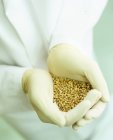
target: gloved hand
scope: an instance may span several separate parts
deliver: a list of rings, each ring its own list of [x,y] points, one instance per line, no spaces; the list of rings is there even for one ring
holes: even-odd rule
[[[73,128],[77,128],[86,124],[95,118],[99,117],[102,113],[105,108],[106,104],[109,100],[109,94],[106,82],[105,81],[99,67],[97,63],[82,52],[77,48],[73,46],[71,46],[67,44],[60,44],[58,45],[57,45],[50,50],[48,58],[48,63],[49,71],[58,76],[60,76],[74,79],[84,81],[89,81],[94,89],[90,91],[85,99],[86,100],[90,101],[90,104],[88,108],[87,106],[87,109],[83,111],[83,109],[84,101],[79,104],[78,105],[78,106],[71,110],[67,113],[65,115],[66,121],[66,125],[72,125]],[[76,117],[77,113],[78,111],[80,114],[78,118]]]
[[[24,91],[27,93],[34,108],[40,119],[44,122],[52,123],[58,125],[62,126],[66,125],[70,126],[71,125],[76,126],[77,123],[81,121],[83,122],[83,119],[80,120],[85,114],[89,114],[87,113],[86,113],[99,99],[101,97],[101,93],[97,90],[91,90],[88,94],[88,95],[83,102],[82,102],[76,107],[72,110],[67,113],[64,113],[60,111],[55,103],[53,103],[53,85],[51,77],[49,73],[43,70],[27,70],[23,76],[23,78],[22,83]],[[83,76],[81,76],[76,74],[75,73],[74,78],[80,80],[85,80],[86,82],[86,78]],[[50,55],[51,57],[52,51],[49,55],[48,60],[48,65],[50,61],[49,59]],[[73,78],[68,75],[65,77]],[[50,71],[53,73],[54,73],[54,71]],[[52,55],[55,57],[57,56]],[[89,116],[87,115],[86,115],[87,117]],[[61,76],[63,75],[58,75]],[[65,48],[64,46],[63,48]],[[54,60],[53,58],[52,60]],[[57,64],[56,62],[55,64]],[[52,68],[54,68],[53,66]],[[44,87],[46,88],[43,88]]]
[[[66,122],[68,119],[68,125],[70,125],[70,123],[74,121],[75,123],[75,120],[79,120],[87,111],[90,108],[91,104],[89,100],[88,100],[92,95],[95,99],[93,100],[97,100],[99,97],[99,95],[94,93],[95,94],[90,94],[89,97],[77,106],[76,109],[72,110],[69,114],[67,118],[66,117],[66,113],[59,110],[57,105],[55,104],[57,103],[53,103],[53,84],[51,75],[46,71],[45,70],[33,69],[31,70],[27,70],[24,74],[22,80],[22,86],[25,93],[27,93],[31,103],[34,108],[34,109],[39,117],[43,122],[55,124],[60,126],[64,126],[67,125],[67,122]]]
[[[31,69],[24,72],[22,80],[22,85],[24,92],[28,94],[29,99],[33,107],[42,122],[54,124],[60,126],[64,126],[65,124],[65,120],[63,112],[59,111],[59,110],[56,104],[54,103],[53,102],[53,84],[51,76],[47,71],[39,69]]]

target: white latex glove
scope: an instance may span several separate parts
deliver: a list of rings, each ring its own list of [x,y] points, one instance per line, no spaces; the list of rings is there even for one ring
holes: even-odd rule
[[[22,80],[22,84],[24,92],[27,93],[31,103],[32,103],[33,107],[40,119],[42,121],[46,123],[56,124],[57,125],[61,126],[72,125],[73,121],[75,122],[76,119],[76,121],[78,120],[85,114],[90,107],[91,103],[88,99],[88,98],[78,105],[75,110],[70,111],[69,115],[67,115],[68,117],[66,118],[66,113],[59,110],[57,105],[55,104],[57,103],[53,103],[53,84],[51,75],[47,72],[43,70],[35,69],[31,69],[33,70],[27,70],[24,74]],[[94,96],[96,100],[99,98],[98,94],[89,94],[93,96]]]
[[[85,100],[89,100],[91,102],[90,107],[85,110],[83,106],[84,105],[84,101],[82,102],[76,107],[67,113],[66,114],[66,125],[73,125],[73,128],[75,128],[79,126],[83,126],[84,125],[93,119],[99,117],[105,108],[106,104],[109,100],[109,94],[108,90],[107,85],[102,74],[98,65],[95,61],[91,59],[77,48],[73,46],[71,46],[67,44],[60,44],[58,45],[57,45],[50,50],[48,58],[48,63],[49,71],[58,76],[60,76],[78,80],[85,81],[89,81],[95,90],[91,90],[88,94]],[[78,116],[78,118],[76,118],[77,112],[78,114],[81,113]]]
[[[55,103],[53,103],[53,84],[51,76],[47,71],[39,69],[30,69],[32,70],[27,70],[23,75],[22,81],[22,85],[24,92],[28,94],[29,99],[33,107],[42,122],[54,124],[60,126],[64,126],[65,124],[65,120],[63,112],[60,111]]]
[[[27,70],[24,74],[22,80],[23,89],[25,93],[28,93],[28,96],[35,110],[41,121],[48,123],[55,124],[61,126],[63,126],[73,124],[73,120],[75,123],[75,119],[78,120],[87,112],[91,105],[90,99],[89,101],[88,98],[78,105],[75,110],[70,111],[69,115],[67,115],[67,118],[65,118],[66,114],[65,112],[61,112],[56,104],[57,103],[53,103],[53,84],[51,75],[46,71],[37,69],[33,69],[31,70]],[[96,99],[97,101],[100,96],[97,94],[93,93],[89,95],[92,96]]]

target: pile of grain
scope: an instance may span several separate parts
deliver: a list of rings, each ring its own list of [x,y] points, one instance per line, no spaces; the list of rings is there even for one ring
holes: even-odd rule
[[[79,103],[86,97],[88,91],[92,89],[91,85],[89,84],[91,83],[80,81],[74,80],[67,78],[58,77],[52,74],[50,75],[52,75],[53,83],[54,83],[53,87],[54,91],[53,102],[56,102],[60,110],[66,112],[73,108]]]

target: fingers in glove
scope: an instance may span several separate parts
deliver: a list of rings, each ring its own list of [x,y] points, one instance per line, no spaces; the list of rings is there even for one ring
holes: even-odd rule
[[[92,103],[91,104],[88,111],[90,110],[91,107],[92,109],[92,105],[93,106],[98,102],[102,95],[100,92],[95,89],[91,89],[93,90],[90,90],[84,100],[88,100]],[[85,117],[85,118],[86,119],[91,119],[86,116]]]
[[[78,108],[75,107],[73,111],[73,109],[68,112],[66,118],[67,116],[66,121],[67,119],[67,125],[71,125],[73,121],[75,123],[83,117],[81,113],[81,112],[80,113],[81,110],[82,111],[82,106],[83,108],[82,103],[82,101],[78,106]],[[85,98],[83,102],[86,101],[90,101],[90,105],[87,107],[87,111],[85,109],[84,112],[82,112],[82,113],[86,112],[85,111],[87,112],[101,97],[101,93],[95,89],[94,89],[90,91],[89,91],[87,96]],[[80,108],[80,110],[80,112],[79,110]]]
[[[88,124],[93,121],[93,119],[89,120],[87,120],[83,118],[84,119],[79,120],[77,123],[73,124],[72,128],[75,130],[80,128],[87,124]]]
[[[102,96],[100,92],[95,89],[91,89],[93,90],[90,90],[84,100],[89,100],[91,104],[90,105],[89,109],[87,110],[89,113],[90,108],[96,104],[94,103],[98,103],[97,102],[101,97]],[[89,121],[87,120],[91,121],[88,119],[92,119],[88,117],[90,116],[86,116],[85,114],[85,118],[78,118],[80,119],[76,122],[74,122],[76,123],[72,125],[74,126],[78,124],[78,123],[83,122],[83,119],[85,123],[85,119],[87,123]],[[86,114],[87,114],[87,113],[86,112]]]
[[[103,112],[105,110],[106,104],[107,103],[103,102],[100,100],[97,104],[93,106],[93,108],[88,111],[85,116],[85,118],[91,119],[96,118],[98,118]]]
[[[98,101],[102,96],[101,92],[97,91],[99,90],[93,89],[91,90],[90,90],[84,100],[89,100],[91,103],[90,109],[94,104],[96,104]]]
[[[104,102],[108,102],[109,100],[109,93],[107,85],[105,80],[99,67],[97,63],[93,61],[94,62],[91,61],[89,65],[88,63],[89,67],[87,67],[85,74],[86,77],[89,81],[93,87],[95,89],[99,90],[102,94],[102,99]]]
[[[70,126],[71,125],[77,121],[84,116],[89,109],[91,104],[90,101],[86,100],[83,101],[74,108],[66,113],[65,115],[66,121],[66,126]]]

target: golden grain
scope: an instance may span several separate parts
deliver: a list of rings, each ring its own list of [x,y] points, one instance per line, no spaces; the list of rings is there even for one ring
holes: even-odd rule
[[[53,98],[53,102],[57,102],[56,103],[61,111],[66,112],[70,110],[71,109],[72,109],[83,100],[86,96],[89,90],[93,89],[92,88],[91,84],[87,82],[79,81],[67,78],[59,77],[52,74],[51,74],[53,81],[53,87],[54,93]]]

